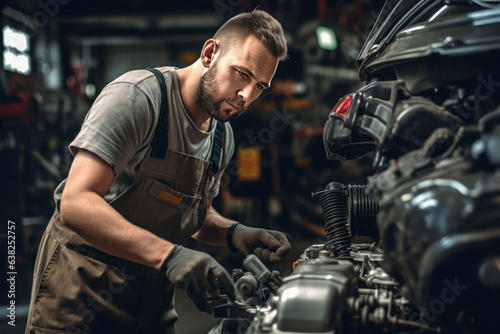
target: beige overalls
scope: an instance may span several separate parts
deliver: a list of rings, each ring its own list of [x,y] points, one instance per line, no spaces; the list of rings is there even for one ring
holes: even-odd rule
[[[62,225],[59,214],[56,209],[43,236],[35,264],[33,285],[26,333],[175,333],[175,323],[177,315],[174,309],[174,288],[162,274],[152,268],[105,254],[95,248],[70,229]],[[148,69],[154,73],[159,83],[162,95],[160,116],[150,148],[140,166],[132,185],[114,200],[110,204],[128,220],[174,243],[181,244],[202,227],[206,216],[207,209],[208,181],[219,169],[224,125],[218,121],[210,161],[168,149],[166,88],[163,76],[159,71]]]

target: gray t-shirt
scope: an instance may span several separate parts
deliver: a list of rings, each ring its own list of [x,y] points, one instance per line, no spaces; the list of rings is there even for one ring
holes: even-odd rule
[[[87,114],[79,133],[69,147],[70,151],[74,156],[81,147],[92,152],[104,160],[112,167],[115,177],[113,184],[104,199],[109,202],[115,198],[127,188],[133,181],[135,174],[149,147],[152,139],[158,118],[160,108],[161,94],[157,80],[151,72],[146,70],[137,70],[126,73],[107,85],[98,97]],[[164,76],[167,89],[168,121],[168,129],[169,149],[198,157],[206,160],[210,159],[215,130],[215,121],[212,125],[210,132],[203,132],[197,128],[185,109],[180,94],[177,73],[173,67],[163,67],[158,69]],[[220,168],[209,188],[209,197],[213,198],[218,194],[221,177],[234,151],[234,141],[232,128],[229,123],[225,123],[224,144]],[[58,207],[66,179],[55,190],[54,198]]]

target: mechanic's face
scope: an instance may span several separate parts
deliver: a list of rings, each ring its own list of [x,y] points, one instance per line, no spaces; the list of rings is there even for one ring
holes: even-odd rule
[[[199,94],[202,102],[210,115],[217,120],[225,122],[235,118],[242,114],[248,107],[261,93],[265,89],[269,87],[276,70],[278,61],[267,49],[264,44],[254,35],[250,35],[241,45],[227,46],[222,56],[218,50],[210,67],[202,76],[200,82]]]

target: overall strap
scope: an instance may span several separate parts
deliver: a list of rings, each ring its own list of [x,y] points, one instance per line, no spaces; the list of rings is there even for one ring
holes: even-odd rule
[[[152,150],[151,151],[151,157],[160,159],[164,159],[165,157],[168,146],[167,110],[166,89],[164,78],[161,72],[152,68],[146,68],[154,74],[159,84],[161,92],[161,103],[159,119],[155,131],[153,139],[151,143]],[[219,170],[222,150],[224,127],[223,123],[214,119],[216,126],[211,160],[209,168],[209,176],[214,177]]]
[[[166,86],[163,75],[161,72],[153,68],[148,68],[145,70],[151,71],[155,76],[159,84],[161,93],[161,104],[159,118],[155,130],[153,139],[150,146],[152,148],[150,156],[154,158],[160,159],[164,159],[165,157],[168,146],[168,138],[167,115],[167,107],[166,90]]]
[[[217,122],[214,137],[214,141],[212,149],[212,154],[211,161],[209,169],[209,176],[214,177],[218,171],[220,167],[220,163],[222,150],[222,146],[224,129],[224,124],[221,122],[214,119],[215,122]]]

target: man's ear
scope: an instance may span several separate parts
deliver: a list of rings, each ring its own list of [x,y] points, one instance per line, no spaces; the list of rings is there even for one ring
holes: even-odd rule
[[[202,65],[206,68],[209,68],[213,62],[216,58],[216,56],[218,53],[218,44],[214,39],[210,39],[205,42],[201,52],[201,57],[200,57]]]

